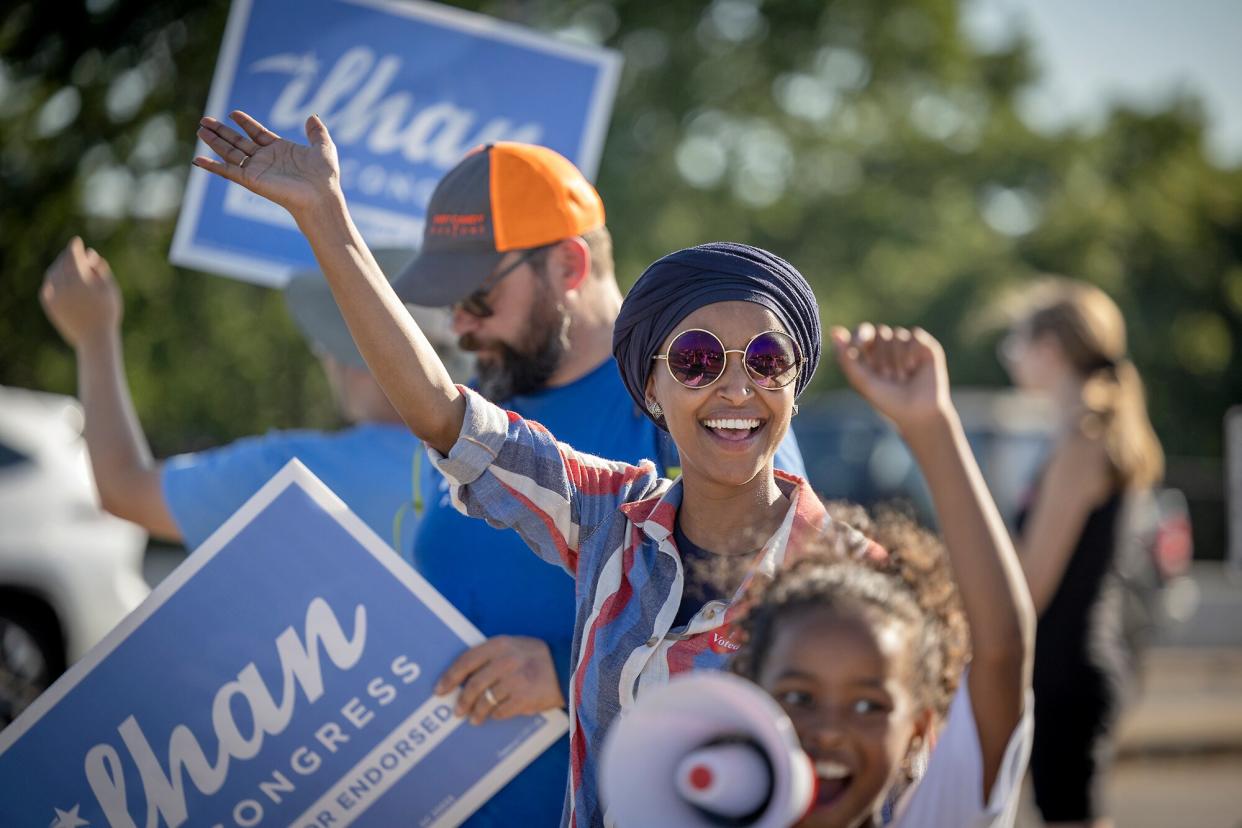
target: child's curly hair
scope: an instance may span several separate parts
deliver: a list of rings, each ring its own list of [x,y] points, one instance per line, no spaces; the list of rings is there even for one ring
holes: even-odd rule
[[[909,514],[889,505],[876,511],[874,519],[860,506],[835,501],[826,505],[832,518],[852,526],[887,549],[887,559],[844,559],[830,550],[811,549],[800,552],[797,559],[749,597],[750,609],[739,623],[745,644],[731,665],[734,672],[756,681],[780,620],[793,612],[814,607],[844,607],[876,613],[882,618],[899,620],[909,628],[912,646],[911,659],[916,697],[944,718],[969,654],[969,635],[943,545],[934,534],[919,526]]]

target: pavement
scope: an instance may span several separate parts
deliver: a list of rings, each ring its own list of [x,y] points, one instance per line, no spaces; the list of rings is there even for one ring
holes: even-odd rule
[[[1196,649],[1163,647],[1148,653],[1142,695],[1123,720],[1119,737],[1119,749],[1122,756],[1162,755],[1237,752],[1242,755],[1242,648],[1215,647]]]
[[[1242,828],[1242,648],[1216,644],[1205,646],[1162,646],[1148,654],[1144,694],[1123,721],[1119,741],[1120,756],[1107,788],[1110,810],[1119,828]],[[1242,625],[1235,616],[1229,633],[1242,636]],[[1020,828],[1033,828],[1040,823],[1027,820]],[[1211,638],[1217,639],[1224,631],[1214,628]],[[1236,593],[1242,596],[1242,587],[1235,587]]]
[[[1166,626],[1145,659],[1141,696],[1123,720],[1118,746],[1123,756],[1133,755],[1242,752],[1242,577],[1217,562],[1196,563],[1187,579],[1171,588],[1168,598],[1173,614],[1179,618]]]
[[[1141,696],[1123,718],[1119,738],[1119,757],[1106,788],[1107,806],[1117,828],[1242,828],[1242,577],[1218,563],[1196,563],[1187,579],[1171,588],[1167,597],[1177,619],[1166,626],[1146,658]],[[1027,790],[1017,828],[1037,828],[1041,825]]]

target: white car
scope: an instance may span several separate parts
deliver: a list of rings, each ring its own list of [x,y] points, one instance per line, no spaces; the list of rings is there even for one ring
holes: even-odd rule
[[[103,513],[98,505],[82,433],[83,417],[79,404],[69,397],[0,386],[0,729],[9,723],[71,664],[91,648],[150,592],[141,572],[146,533],[134,525]]]

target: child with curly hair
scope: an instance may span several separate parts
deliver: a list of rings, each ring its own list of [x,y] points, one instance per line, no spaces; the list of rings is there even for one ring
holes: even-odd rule
[[[946,544],[892,511],[872,522],[858,507],[837,515],[886,548],[887,557],[844,559],[832,550],[810,551],[756,594],[743,624],[744,642],[733,669],[768,691],[789,715],[803,747],[813,760],[819,784],[816,802],[802,826],[853,828],[882,825],[970,828],[1013,825],[1031,738],[1030,674],[1033,645],[1033,613],[1016,555],[975,463],[949,396],[944,354],[928,333],[863,326],[852,337],[841,328],[833,332],[839,362],[854,387],[897,426],[928,480]]]

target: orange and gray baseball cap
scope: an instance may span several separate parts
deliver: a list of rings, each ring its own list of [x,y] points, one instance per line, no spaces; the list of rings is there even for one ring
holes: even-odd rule
[[[547,147],[515,142],[497,142],[474,149],[444,177],[431,195],[420,254],[399,275],[393,285],[404,302],[427,306],[449,306],[469,296],[489,278],[506,252],[545,246],[604,226],[604,205],[595,189],[569,160]]]

